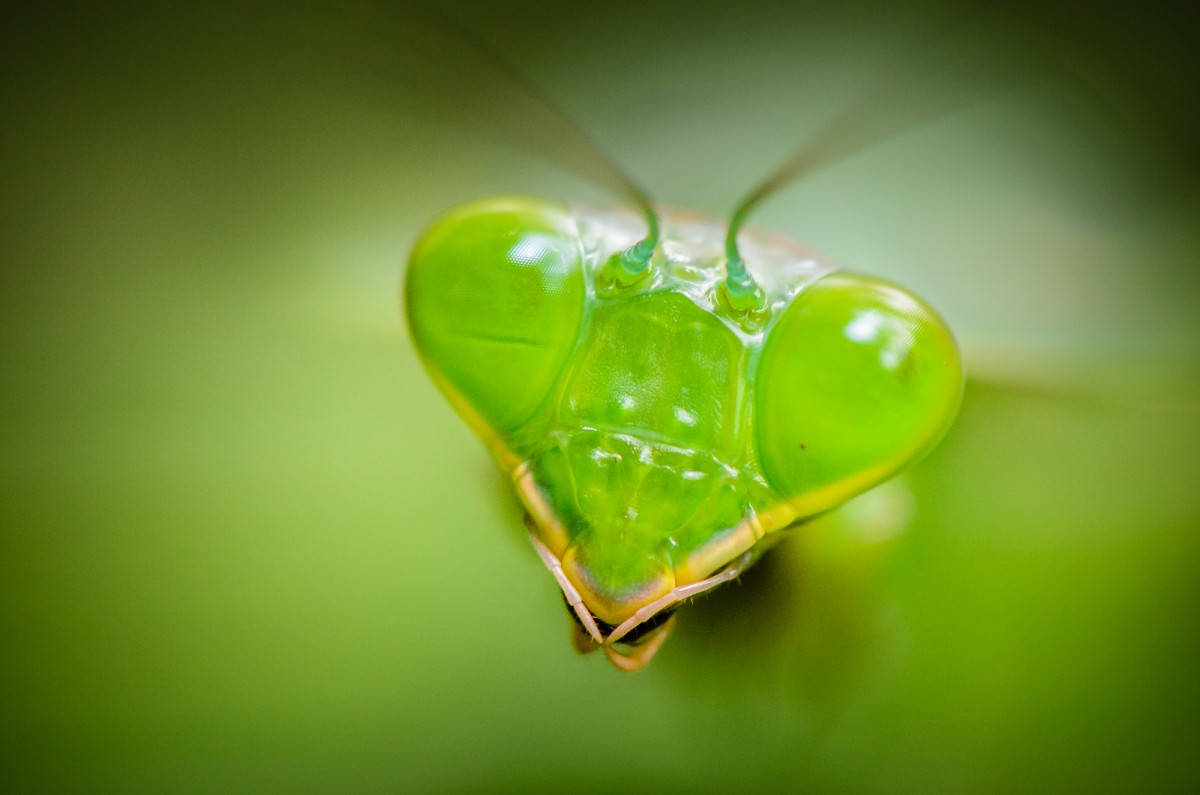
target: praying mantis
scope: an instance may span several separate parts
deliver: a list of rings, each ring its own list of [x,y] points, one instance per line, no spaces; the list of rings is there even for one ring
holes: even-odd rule
[[[897,474],[934,447],[953,421],[962,393],[964,368],[951,331],[934,310],[898,284],[837,269],[791,240],[742,226],[760,202],[794,180],[927,115],[908,106],[902,90],[921,70],[898,70],[826,127],[734,206],[727,220],[659,206],[582,129],[503,60],[460,32],[449,70],[502,81],[524,118],[534,115],[542,133],[570,142],[574,167],[627,202],[616,208],[510,196],[481,199],[448,212],[430,226],[409,256],[402,299],[413,342],[431,378],[485,445],[525,509],[530,541],[568,604],[577,649],[602,651],[615,666],[632,672],[647,664],[667,637],[681,603],[738,577],[791,528],[813,520]]]

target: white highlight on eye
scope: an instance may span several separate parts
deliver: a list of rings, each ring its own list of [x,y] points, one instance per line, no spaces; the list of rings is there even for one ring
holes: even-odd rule
[[[903,320],[883,314],[877,310],[869,310],[859,314],[844,327],[845,337],[857,343],[882,345],[879,355],[880,364],[887,370],[894,370],[906,361],[913,342],[912,330]]]
[[[858,314],[845,328],[844,333],[847,338],[855,342],[864,343],[873,341],[884,324],[885,319],[876,309]]]
[[[905,351],[900,349],[895,345],[891,345],[883,350],[880,355],[880,361],[884,368],[889,370],[893,370],[902,363],[905,357]]]
[[[543,235],[529,234],[521,237],[516,244],[509,249],[507,256],[510,262],[521,265],[537,265],[550,248],[549,242]]]
[[[619,402],[622,408],[628,410],[632,410],[636,405],[635,399],[630,395],[623,395],[619,398]]]
[[[681,407],[676,407],[674,410],[675,417],[682,423],[689,426],[693,426],[696,424],[697,420],[696,416],[691,412]]]

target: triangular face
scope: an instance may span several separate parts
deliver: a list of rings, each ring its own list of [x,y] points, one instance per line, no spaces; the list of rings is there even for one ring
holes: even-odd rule
[[[743,232],[746,260],[766,292],[766,309],[749,325],[731,314],[716,293],[724,273],[720,226],[708,221],[666,216],[664,244],[648,278],[629,286],[613,286],[596,277],[609,255],[636,240],[637,224],[619,213],[586,213],[528,199],[493,199],[455,210],[432,228],[413,251],[406,297],[413,338],[433,377],[511,475],[532,518],[535,541],[590,636],[607,650],[662,610],[741,571],[778,529],[831,508],[888,478],[934,444],[949,425],[960,398],[962,374],[954,342],[939,318],[919,300],[890,283],[830,270],[793,244]],[[648,655],[614,650],[630,666]],[[657,648],[666,632],[645,633]]]

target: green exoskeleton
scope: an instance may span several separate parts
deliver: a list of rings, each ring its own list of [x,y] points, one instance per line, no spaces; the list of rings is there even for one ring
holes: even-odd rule
[[[417,350],[434,381],[487,447],[523,502],[531,541],[570,605],[579,650],[602,648],[613,664],[630,671],[645,665],[665,639],[680,603],[740,575],[792,526],[810,519],[887,480],[935,445],[954,419],[964,376],[953,336],[935,312],[903,288],[879,279],[837,270],[789,240],[741,227],[750,210],[777,187],[871,136],[819,138],[736,206],[729,222],[654,206],[641,188],[601,154],[610,181],[635,208],[581,206],[519,197],[483,198],[438,218],[412,251],[404,291],[407,318]]]
[[[739,575],[791,525],[830,509],[888,478],[932,446],[947,428],[958,405],[963,375],[952,335],[931,309],[901,288],[877,279],[833,270],[790,241],[747,232],[741,243],[760,298],[748,309],[738,309],[727,296],[721,226],[709,219],[663,212],[663,237],[639,278],[625,284],[615,260],[638,239],[635,213],[564,206],[527,198],[493,198],[458,208],[435,223],[412,253],[405,292],[409,321],[418,350],[434,379],[510,477],[529,515],[530,538],[573,609],[588,643],[600,647],[622,668],[644,665],[667,634],[677,603]]]

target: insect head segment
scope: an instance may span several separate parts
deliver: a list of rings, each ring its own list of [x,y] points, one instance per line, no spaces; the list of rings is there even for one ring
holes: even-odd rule
[[[529,535],[575,615],[577,649],[599,649],[626,671],[644,664],[667,636],[678,604],[737,576],[792,524],[825,512],[890,478],[933,446],[951,424],[962,391],[962,368],[952,336],[936,313],[907,291],[882,279],[836,271],[796,243],[760,230],[738,230],[697,212],[663,211],[662,230],[628,208],[573,207],[522,197],[497,197],[465,205],[445,215],[422,237],[411,257],[404,296],[414,343],[434,381],[491,452],[532,518]]]

